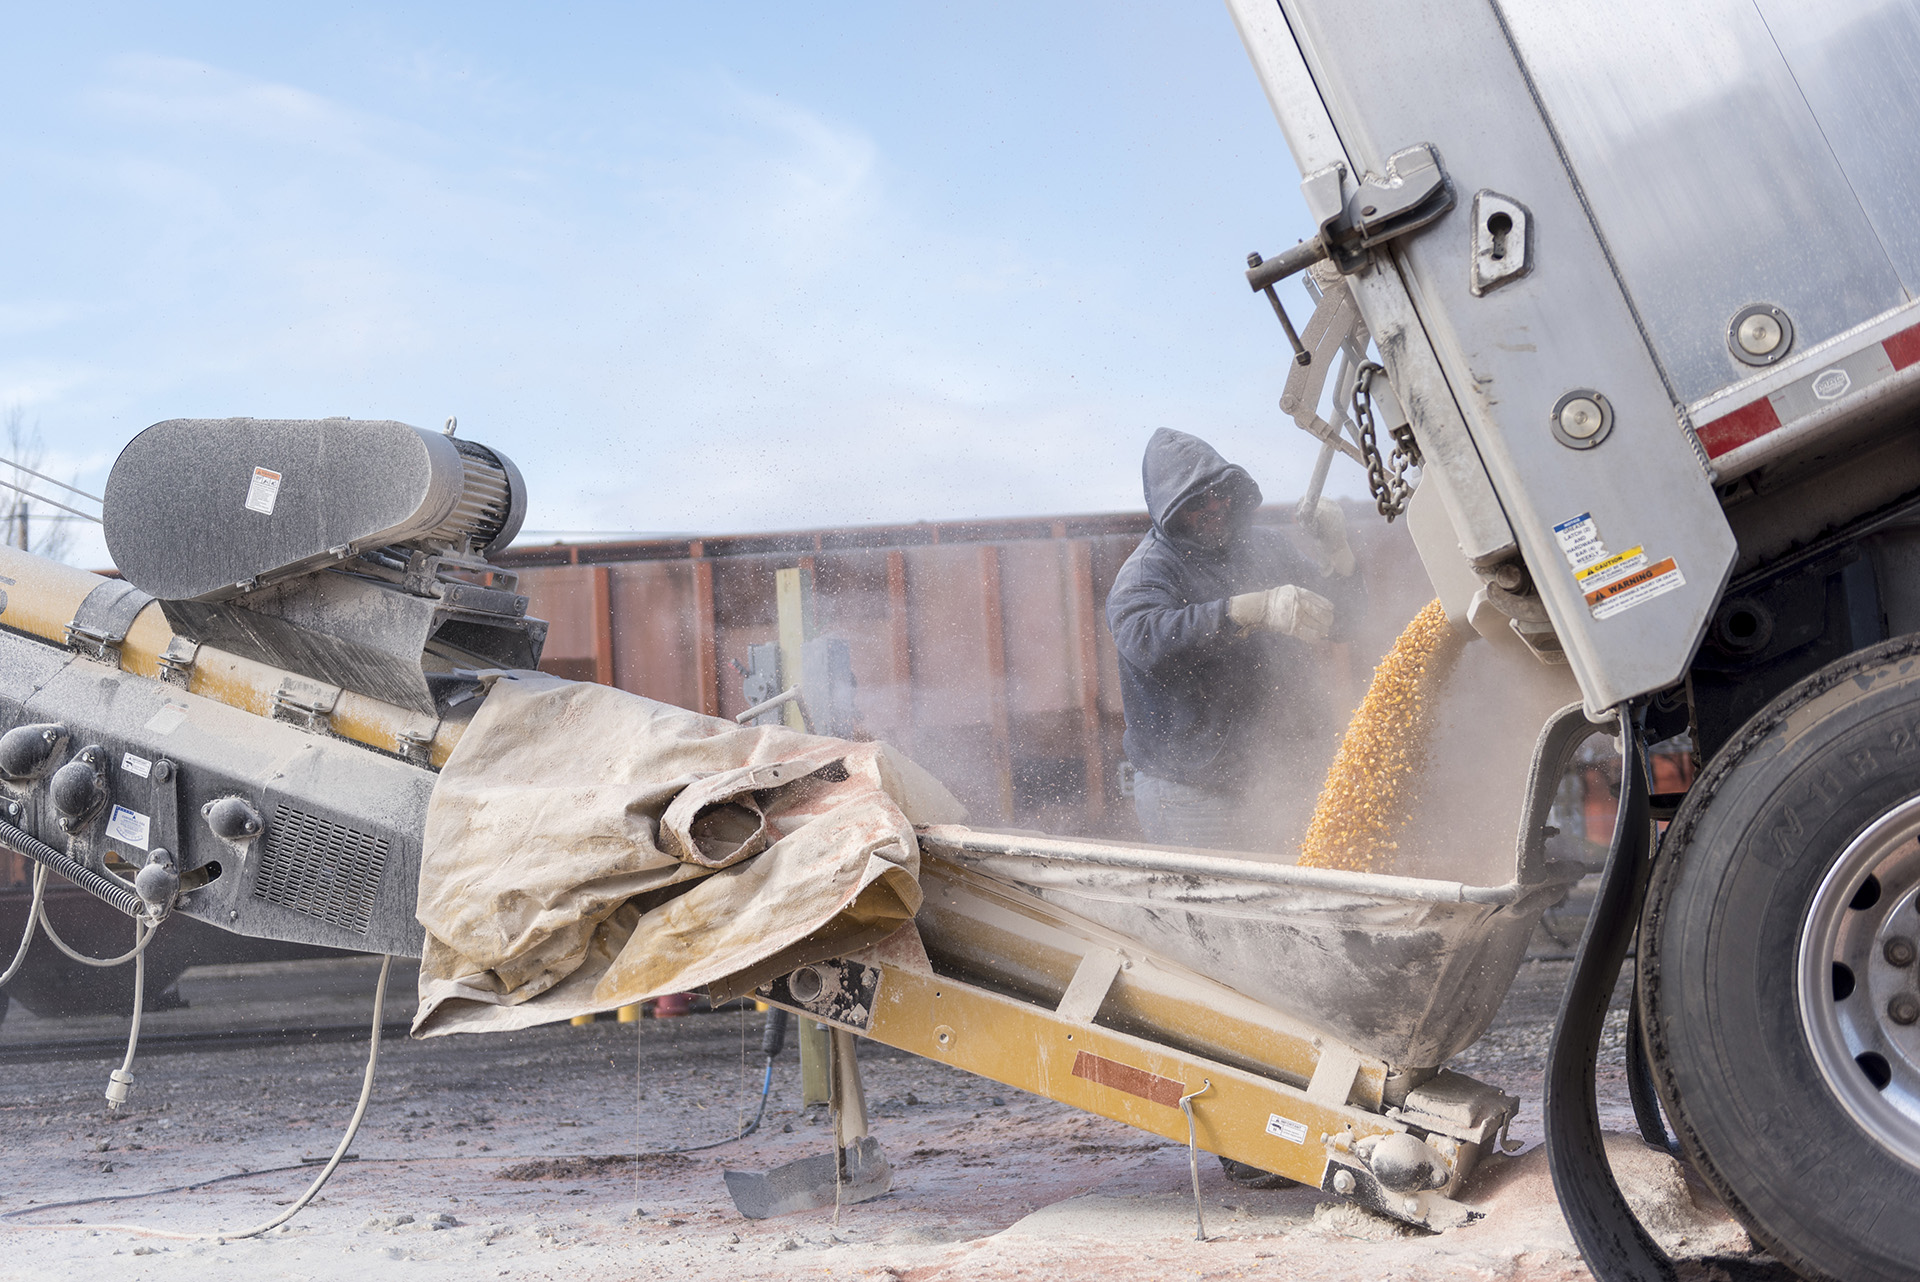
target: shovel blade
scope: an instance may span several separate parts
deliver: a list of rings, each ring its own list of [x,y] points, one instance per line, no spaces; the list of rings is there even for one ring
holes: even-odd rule
[[[798,1159],[765,1172],[723,1171],[723,1178],[739,1212],[747,1218],[762,1219],[836,1205],[836,1200],[843,1206],[877,1198],[891,1190],[891,1171],[878,1141],[872,1136],[863,1136],[845,1149],[846,1175],[836,1182],[836,1158],[831,1152]]]

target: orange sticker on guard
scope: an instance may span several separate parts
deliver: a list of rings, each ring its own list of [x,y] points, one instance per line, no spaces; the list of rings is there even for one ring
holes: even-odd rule
[[[1073,1064],[1072,1075],[1167,1106],[1177,1108],[1186,1089],[1181,1082],[1084,1051],[1079,1051]]]
[[[1673,558],[1669,557],[1612,580],[1586,593],[1584,597],[1594,619],[1604,619],[1684,585],[1685,581]]]

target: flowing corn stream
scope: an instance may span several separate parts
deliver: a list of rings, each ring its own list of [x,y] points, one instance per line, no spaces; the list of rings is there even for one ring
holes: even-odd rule
[[[1449,625],[1440,602],[1435,599],[1414,617],[1376,668],[1367,692],[1351,719],[1326,776],[1298,861],[1299,866],[1366,872],[1390,872],[1398,849],[1397,837],[1409,819],[1416,783],[1428,751],[1437,693],[1460,650],[1461,641]]]

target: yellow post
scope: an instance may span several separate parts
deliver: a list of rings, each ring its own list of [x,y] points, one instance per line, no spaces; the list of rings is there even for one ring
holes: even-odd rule
[[[591,1013],[573,1016],[569,1022],[571,1026],[579,1027],[588,1026],[595,1022],[595,1016]]]
[[[831,1074],[831,1042],[828,1028],[805,1014],[795,1015],[801,1066],[802,1106],[830,1103],[832,1097]]]
[[[802,650],[805,642],[811,635],[813,626],[810,578],[801,567],[777,570],[776,579],[780,680],[782,691],[800,684],[802,669]],[[783,708],[784,723],[795,730],[808,730],[799,701],[790,701]]]
[[[619,1023],[631,1023],[639,1021],[642,1016],[642,1005],[637,1003],[620,1006],[617,1011],[617,1018]]]

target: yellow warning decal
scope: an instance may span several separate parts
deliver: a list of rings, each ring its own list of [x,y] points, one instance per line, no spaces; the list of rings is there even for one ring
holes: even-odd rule
[[[1617,554],[1611,555],[1575,571],[1576,580],[1584,587],[1596,586],[1639,568],[1645,564],[1647,559],[1643,547],[1637,546]]]
[[[1684,585],[1685,581],[1674,559],[1670,557],[1611,580],[1585,593],[1585,598],[1594,619],[1604,619]]]

